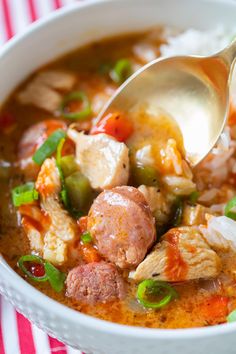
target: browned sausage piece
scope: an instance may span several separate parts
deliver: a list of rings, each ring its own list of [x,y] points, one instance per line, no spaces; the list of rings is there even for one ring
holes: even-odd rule
[[[114,188],[110,190],[106,190],[99,195],[94,202],[90,210],[88,220],[88,229],[92,236],[100,254],[106,259],[123,269],[131,269],[136,267],[144,258],[148,250],[153,244],[156,238],[155,222],[145,198],[139,190],[133,187],[124,186]]]
[[[67,296],[84,303],[93,305],[97,303],[104,303],[113,301],[119,299],[123,299],[126,293],[124,281],[122,277],[119,273],[115,265],[110,263],[102,262],[93,262],[73,268],[69,273],[67,277],[66,283],[67,287]]]

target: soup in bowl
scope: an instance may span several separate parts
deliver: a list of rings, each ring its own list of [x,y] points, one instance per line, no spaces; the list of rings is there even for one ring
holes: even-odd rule
[[[235,168],[236,110],[233,87],[228,123],[216,146],[196,168],[192,167],[185,153],[183,138],[174,118],[161,108],[157,113],[145,104],[128,112],[121,110],[111,111],[101,118],[97,118],[105,104],[126,79],[145,64],[161,56],[185,54],[206,55],[218,51],[233,39],[236,29],[232,26],[219,26],[217,22],[211,29],[183,29],[175,23],[163,24],[157,21],[150,27],[130,28],[129,33],[111,33],[110,37],[97,38],[64,55],[41,66],[11,88],[0,109],[0,128],[1,227],[0,250],[5,261],[26,282],[47,296],[43,300],[51,303],[50,297],[65,306],[62,311],[84,318],[82,314],[123,325],[167,330],[212,326],[236,321],[235,273],[236,229]],[[64,330],[60,330],[60,338],[72,345],[78,345],[76,335],[68,334],[67,319]],[[57,335],[50,322],[44,328]],[[107,1],[101,6],[116,6]],[[105,344],[102,350],[108,350],[109,345]]]

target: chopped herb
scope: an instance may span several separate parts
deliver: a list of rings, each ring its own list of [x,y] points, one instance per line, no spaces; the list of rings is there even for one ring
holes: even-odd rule
[[[37,191],[35,190],[35,186],[33,182],[29,182],[25,184],[24,185],[18,186],[12,190],[12,199],[14,206],[18,207],[25,204],[31,203],[36,200],[38,200],[39,195]]]
[[[226,216],[234,220],[236,220],[236,197],[234,197],[226,204],[225,209],[225,216]]]
[[[90,114],[91,116],[92,111],[89,99],[85,93],[81,91],[75,91],[66,95],[63,100],[61,104],[60,111],[62,116],[65,118],[73,120],[81,120],[86,119]],[[74,101],[81,101],[82,103],[82,108],[75,112],[70,112],[67,108],[68,104],[69,104]]]
[[[167,283],[166,282],[158,281],[150,279],[147,279],[143,281],[138,285],[137,296],[138,301],[146,308],[159,309],[165,306],[172,300],[177,298],[178,294],[174,288]]]
[[[132,67],[131,62],[127,59],[121,59],[116,62],[114,67],[110,72],[110,76],[115,83],[122,84],[132,73]]]
[[[84,232],[81,236],[81,240],[84,244],[89,243],[93,242],[92,241],[92,238],[90,232],[86,231],[88,232]]]
[[[44,162],[46,158],[50,157],[57,149],[58,145],[63,137],[64,139],[66,135],[66,132],[60,129],[58,129],[47,138],[47,139],[39,148],[35,153],[32,158],[35,163],[39,165],[40,165]]]

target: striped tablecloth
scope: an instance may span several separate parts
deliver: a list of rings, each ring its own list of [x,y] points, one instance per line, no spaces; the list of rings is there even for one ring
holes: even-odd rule
[[[52,338],[32,324],[25,318],[21,314],[17,313],[10,303],[9,303],[2,297],[0,297],[0,354],[80,354],[81,352],[73,349]],[[39,18],[63,6],[67,6],[76,0],[0,0],[0,50],[4,43],[17,33],[24,31],[26,27]]]

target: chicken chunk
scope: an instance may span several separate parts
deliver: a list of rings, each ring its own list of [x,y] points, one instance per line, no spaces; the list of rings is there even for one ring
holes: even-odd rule
[[[211,249],[199,231],[197,227],[180,227],[169,230],[163,237],[160,243],[155,248],[137,268],[133,275],[133,278],[138,281],[152,278],[158,280],[173,282],[183,281],[204,278],[216,277],[219,273],[221,269],[221,261],[217,254]]]
[[[217,217],[211,216],[208,221],[207,226],[200,226],[200,229],[206,241],[214,250],[219,251],[226,252],[230,250],[236,252],[236,222],[233,220],[225,216],[221,216]]]
[[[41,210],[39,206],[37,205],[25,204],[27,205],[24,205],[20,206],[19,211],[22,217],[21,223],[26,233],[30,243],[30,247],[32,250],[41,254],[43,253],[44,242],[43,237],[44,232],[46,232],[46,228],[45,228],[48,224],[49,219],[47,217]]]
[[[81,133],[69,128],[68,133],[69,138],[76,144],[76,156],[77,162],[80,167],[81,171],[89,180],[92,188],[99,190],[108,189],[118,186],[125,185],[127,184],[129,176],[129,158],[128,154],[129,152],[127,146],[123,143],[118,142],[113,138],[105,134],[100,134],[91,136]]]
[[[36,188],[40,195],[40,204],[43,211],[47,214],[51,221],[50,225],[44,236],[44,241],[43,258],[55,264],[63,264],[67,259],[67,250],[68,246],[76,237],[76,226],[74,221],[62,207],[59,200],[59,194],[61,187],[59,174],[54,157],[51,159],[46,159],[42,166],[36,182]]]
[[[157,222],[162,224],[167,222],[171,213],[171,208],[172,202],[166,197],[164,197],[163,193],[156,187],[142,185],[138,187],[138,189],[144,196],[151,210],[151,211],[155,217]]]
[[[22,104],[29,104],[45,110],[49,112],[53,112],[57,110],[60,105],[62,99],[62,95],[59,91],[69,91],[73,86],[76,80],[75,76],[71,73],[60,71],[45,71],[40,73],[21,91],[17,95],[18,101]]]
[[[49,112],[53,112],[58,109],[59,106],[61,101],[61,95],[57,92],[51,88],[44,85],[35,81],[31,81],[28,85],[25,89],[25,90],[19,93],[17,97],[18,100],[21,104],[30,105],[36,106],[38,108],[43,109]]]
[[[22,221],[22,225],[27,234],[30,244],[30,248],[36,252],[40,253],[41,254],[43,252],[44,244],[43,238],[41,232],[38,231],[32,224],[27,222],[26,218],[23,218]]]
[[[76,81],[76,79],[75,75],[69,72],[56,70],[50,70],[46,71],[43,71],[38,74],[37,78],[37,82],[50,87],[57,90],[63,91],[67,91],[71,89],[74,85]]]

